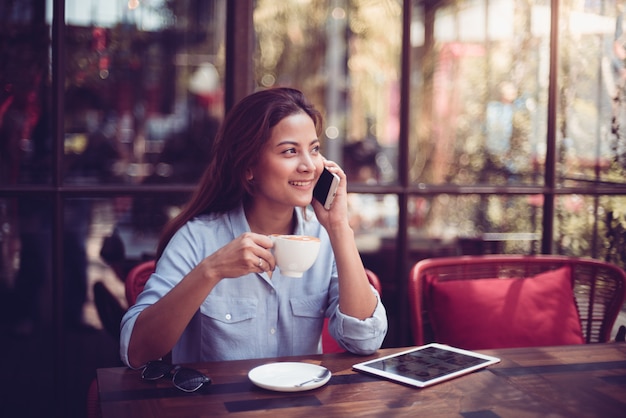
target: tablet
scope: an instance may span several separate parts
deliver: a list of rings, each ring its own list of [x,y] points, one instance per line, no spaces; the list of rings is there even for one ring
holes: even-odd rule
[[[355,370],[372,374],[417,387],[425,387],[466,374],[499,362],[499,358],[486,355],[437,343],[429,344],[391,355],[353,365]]]

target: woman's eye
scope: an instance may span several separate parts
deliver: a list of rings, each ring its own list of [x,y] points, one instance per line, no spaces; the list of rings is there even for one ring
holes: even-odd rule
[[[294,148],[290,148],[283,150],[282,154],[294,154],[296,153],[296,149]]]
[[[316,146],[312,148],[311,153],[314,154],[318,154],[320,151],[320,146]]]

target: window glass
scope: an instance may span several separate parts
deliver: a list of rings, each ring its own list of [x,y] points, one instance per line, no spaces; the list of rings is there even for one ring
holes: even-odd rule
[[[357,244],[361,251],[368,251],[375,252],[382,246],[382,240],[389,238],[392,242],[397,233],[398,215],[398,205],[397,196],[392,194],[380,195],[365,193],[350,193],[348,196],[348,206],[351,226],[357,235]]]
[[[391,300],[397,300],[400,296],[395,294],[396,290],[394,283],[398,257],[397,248],[398,220],[398,195],[392,194],[348,193],[348,207],[350,224],[354,231],[357,246],[365,267],[377,274],[385,289],[383,293]],[[390,317],[396,316],[395,309],[388,310]]]
[[[154,257],[158,236],[154,233],[137,232],[131,236],[132,229],[127,222],[133,207],[133,199],[126,196],[118,196],[113,198],[99,199],[84,199],[66,202],[67,211],[77,206],[81,207],[83,217],[80,222],[87,228],[81,231],[85,253],[75,254],[75,258],[84,257],[87,291],[84,298],[83,313],[83,321],[92,327],[105,329],[114,338],[119,328],[119,314],[127,309],[124,281],[129,271],[143,260]]]
[[[223,92],[225,0],[177,2],[164,1],[116,3],[67,0],[67,25],[65,42],[67,46],[65,109],[65,151],[64,172],[66,182],[74,184],[129,183],[196,183],[207,162],[211,143],[223,115]]]
[[[626,214],[624,210],[626,206],[626,198],[622,196],[602,196],[598,197],[581,195],[567,195],[558,197],[555,201],[555,230],[554,253],[572,256],[583,256],[606,260],[610,260],[618,265],[626,265]]]
[[[591,224],[594,218],[588,215],[592,212],[591,207],[596,208],[596,202],[598,202],[598,208],[596,214],[596,218],[598,221],[598,232],[591,231],[591,241],[594,245],[591,251],[583,254],[591,257],[608,260],[623,268],[626,267],[626,210],[626,197],[622,196],[602,196],[598,198],[593,198],[587,197],[588,207],[587,214],[584,218],[586,224]],[[588,231],[589,226],[585,227]]]
[[[0,7],[0,83],[0,184],[44,184],[51,182],[51,124],[49,63],[50,27],[46,24],[44,10],[38,2],[29,1],[1,2]]]
[[[54,402],[53,388],[60,386],[58,371],[54,366],[57,359],[54,334],[53,273],[52,211],[53,203],[52,199],[23,195],[18,198],[0,198],[0,324],[3,355],[6,359],[3,364],[4,374],[13,376],[2,386],[2,411],[16,411],[25,416],[41,416],[50,415]],[[37,402],[32,402],[31,394],[38,393]],[[71,393],[76,397],[77,390]]]
[[[64,216],[64,226],[62,236],[64,273],[63,278],[64,302],[63,307],[64,323],[70,331],[91,327],[104,330],[114,337],[119,329],[120,314],[127,309],[124,284],[125,279],[130,270],[143,261],[154,259],[161,226],[145,225],[153,221],[145,220],[139,221],[141,214],[133,212],[150,198],[144,196],[135,198],[120,195],[112,198],[73,198],[63,200]],[[0,246],[3,256],[0,260],[2,286],[10,290],[21,307],[10,310],[20,314],[19,318],[31,319],[35,322],[52,319],[52,260],[54,244],[52,234],[52,201],[35,198],[21,198],[10,200],[0,200],[0,219],[5,227],[5,233],[0,234]],[[143,217],[150,217],[159,212],[156,204],[159,200],[154,197],[152,211],[143,213]],[[12,212],[17,221],[8,228],[6,220]],[[142,204],[136,204],[137,200],[142,200]]]
[[[563,3],[559,9],[561,26],[559,49],[560,62],[558,84],[558,135],[557,174],[564,184],[575,185],[577,181],[595,181],[624,183],[626,171],[626,106],[624,90],[626,75],[626,43],[623,1],[609,1],[598,2]]]
[[[53,204],[51,199],[34,196],[0,199],[0,279],[0,293],[3,297],[3,319],[13,333],[23,337],[32,335],[36,327],[46,328],[52,325],[53,312],[52,299],[52,261],[54,245],[52,239]]]
[[[411,80],[410,177],[412,182],[436,184],[448,183],[463,184],[541,184],[545,152],[547,92],[549,53],[549,8],[535,3],[512,0],[466,0],[452,3],[415,1],[411,25]]]
[[[400,2],[384,0],[333,1],[327,0],[292,0],[286,1],[258,0],[255,8],[254,22],[258,45],[255,59],[257,83],[260,89],[275,86],[288,86],[300,89],[323,112],[325,119],[324,155],[341,164],[347,172],[350,182],[372,184],[393,182],[396,178],[397,145],[399,132],[399,89],[402,9]]]
[[[416,257],[420,255],[418,242],[433,242],[423,255],[428,255],[429,250],[432,255],[491,254],[538,253],[540,250],[543,196],[538,195],[459,195],[440,194],[432,197],[414,196],[409,199],[409,229],[412,240],[411,245]]]

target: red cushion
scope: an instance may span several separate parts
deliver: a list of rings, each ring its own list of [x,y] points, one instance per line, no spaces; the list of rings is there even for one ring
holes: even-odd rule
[[[572,290],[571,269],[567,266],[556,270],[543,273],[527,278],[495,278],[441,282],[432,277],[427,277],[426,284],[430,292],[429,305],[429,315],[436,341],[463,348],[472,349],[579,344],[585,343]]]
[[[333,339],[329,332],[328,327],[329,319],[325,318],[322,334],[322,349],[324,354],[331,353],[341,353],[346,351],[341,347],[337,341]]]

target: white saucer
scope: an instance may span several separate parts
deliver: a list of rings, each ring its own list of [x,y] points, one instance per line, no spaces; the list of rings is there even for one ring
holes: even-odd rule
[[[302,386],[295,386],[310,379],[314,379],[326,370],[323,366],[301,362],[277,362],[259,366],[251,370],[248,374],[249,379],[256,385],[262,388],[276,391],[289,392],[305,391],[314,389],[325,385],[329,380],[331,376],[330,372],[323,380],[315,382],[309,382]]]

